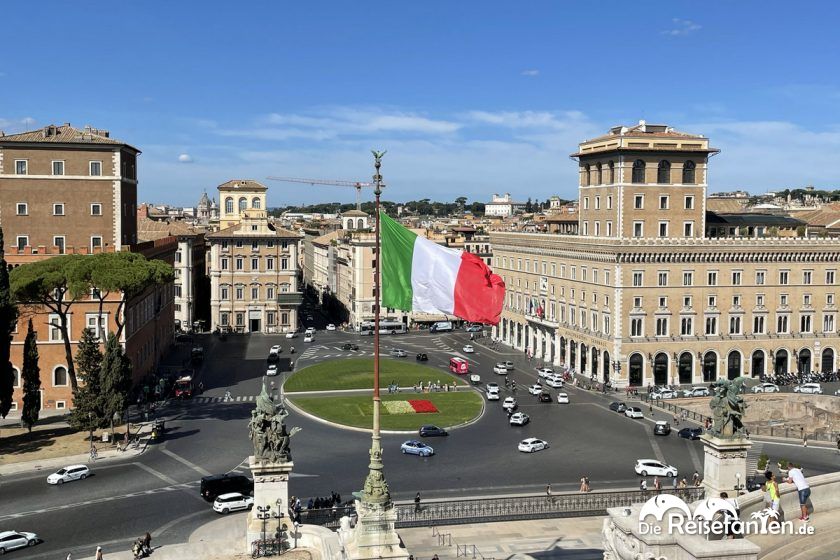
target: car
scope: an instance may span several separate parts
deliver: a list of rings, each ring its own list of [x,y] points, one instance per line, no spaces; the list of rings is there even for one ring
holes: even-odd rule
[[[277,364],[270,364],[267,369],[265,375],[268,376],[276,376],[278,373],[278,368]]]
[[[428,355],[425,353],[418,353],[416,356],[416,361],[428,361]]]
[[[543,390],[542,386],[539,384],[534,384],[528,387],[528,392],[532,395],[539,395]]]
[[[625,416],[629,418],[633,418],[638,419],[644,417],[642,412],[639,407],[628,407],[624,412]]]
[[[483,329],[483,325],[479,324],[470,324],[472,325],[467,325],[465,329],[466,332],[481,332]]]
[[[500,400],[500,395],[498,391],[492,392],[494,391],[488,391],[487,393],[486,391],[486,396],[487,400],[491,400],[493,401]]]
[[[669,389],[662,389],[653,392],[649,395],[651,399],[670,399],[675,398],[678,396],[676,392]]]
[[[37,534],[29,532],[3,531],[0,534],[0,555],[4,554],[5,552],[38,544],[41,540]]]
[[[414,454],[423,457],[428,457],[434,454],[434,449],[421,441],[415,440],[408,440],[401,445],[401,450],[403,454]]]
[[[465,345],[462,349],[464,353],[474,353],[474,348],[473,346],[468,344],[469,345]]]
[[[699,440],[703,432],[702,428],[698,427],[687,427],[679,430],[677,435],[681,438],[692,440]]]
[[[507,375],[508,373],[508,369],[503,365],[505,364],[497,364],[493,369],[494,373],[501,375]]]
[[[569,404],[570,402],[569,398],[567,393],[563,392],[559,392],[557,395],[557,402],[560,404]]]
[[[553,388],[559,388],[563,387],[564,382],[561,376],[555,374],[545,378],[545,384]]]
[[[244,510],[248,510],[252,509],[254,502],[254,498],[248,495],[244,495],[235,491],[234,493],[228,493],[217,496],[213,503],[213,510],[221,514],[226,515],[231,511]]]
[[[840,389],[836,389],[838,390],[835,390],[834,395],[836,396],[840,396]]]
[[[269,355],[276,354],[274,355],[281,353],[283,348],[279,345],[272,345],[269,351]]]
[[[359,349],[358,345],[357,345],[353,343],[344,343],[342,346],[342,350],[347,350],[356,351]]]
[[[315,328],[313,327],[308,327],[305,331],[304,335],[314,335],[315,333]]]
[[[626,411],[627,407],[625,403],[615,401],[617,402],[613,402],[609,405],[609,409],[615,412],[622,413]]]
[[[210,502],[214,501],[217,496],[230,493],[237,492],[247,496],[253,493],[254,487],[253,480],[242,474],[236,473],[226,473],[228,474],[209,475],[201,478],[200,485],[200,494],[206,501]]]
[[[779,387],[772,383],[761,383],[751,388],[753,393],[775,393],[780,391]]]
[[[397,357],[402,358],[407,357],[407,352],[403,350],[399,349],[392,349],[388,354],[392,357]]]
[[[60,485],[66,482],[77,480],[83,480],[90,475],[90,469],[85,465],[80,465],[76,464],[62,468],[47,477],[47,484]]]
[[[503,401],[502,408],[511,412],[516,409],[518,405],[516,401],[513,397],[508,397]]]
[[[490,382],[486,384],[486,390],[489,391],[493,391],[497,392],[501,389],[500,388],[498,384],[494,382]]]
[[[336,328],[335,324],[329,323],[331,324],[327,324],[326,329],[328,331],[335,331],[336,329]]]
[[[503,362],[507,370],[512,370],[514,369],[514,365],[512,361],[506,361],[504,362]]]
[[[823,392],[820,383],[805,383],[794,387],[794,392],[798,393],[807,394],[822,394]]]
[[[285,338],[288,339],[293,339],[298,337],[298,333],[293,331],[294,332],[289,332],[285,334]]]
[[[520,426],[524,426],[525,424],[529,423],[530,419],[528,415],[521,412],[516,413],[512,414],[509,420],[510,425]]]
[[[312,334],[309,334],[305,335],[303,342],[306,343],[310,343],[314,341],[314,335]]]
[[[554,372],[552,368],[544,367],[540,367],[536,368],[539,377],[544,378],[554,375]]]
[[[678,475],[678,470],[674,467],[653,459],[639,459],[636,463],[634,469],[637,474],[645,477],[650,475],[653,476],[664,476],[673,478]]]
[[[669,435],[671,432],[671,427],[669,423],[665,421],[656,421],[653,427],[653,431],[654,435]]]
[[[419,430],[419,436],[423,437],[449,436],[448,432],[444,429],[434,425],[423,425]]]
[[[518,450],[521,452],[531,453],[542,450],[547,449],[549,446],[548,442],[535,438],[528,438],[521,441],[518,445]]]
[[[542,391],[538,396],[538,401],[541,402],[546,403],[550,403],[552,402],[552,398],[550,393],[545,391]]]
[[[699,397],[710,396],[710,392],[708,387],[700,386],[702,387],[694,387],[687,389],[683,390],[683,397]]]
[[[312,321],[314,320],[312,315],[307,315],[306,318],[307,321]]]

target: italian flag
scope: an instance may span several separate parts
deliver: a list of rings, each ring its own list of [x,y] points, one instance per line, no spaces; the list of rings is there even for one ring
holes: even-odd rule
[[[381,264],[382,305],[388,308],[427,313],[441,313],[455,316],[467,321],[495,325],[499,322],[504,300],[505,288],[503,280],[497,275],[478,257],[470,253],[444,247],[412,232],[381,212],[380,219],[382,260]]]

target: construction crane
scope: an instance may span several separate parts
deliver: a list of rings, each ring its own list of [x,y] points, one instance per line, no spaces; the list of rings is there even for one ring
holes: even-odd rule
[[[268,180],[297,183],[301,183],[313,185],[320,185],[344,187],[354,187],[356,190],[356,209],[361,211],[361,189],[367,187],[373,187],[374,183],[336,180],[329,180],[302,178],[286,177],[268,176]]]

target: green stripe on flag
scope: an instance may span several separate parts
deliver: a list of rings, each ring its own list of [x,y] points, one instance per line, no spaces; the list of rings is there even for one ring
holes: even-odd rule
[[[408,311],[412,311],[412,265],[414,246],[417,235],[387,216],[384,212],[380,212],[381,245],[382,257],[380,263],[381,271],[382,293],[381,303],[382,307]]]

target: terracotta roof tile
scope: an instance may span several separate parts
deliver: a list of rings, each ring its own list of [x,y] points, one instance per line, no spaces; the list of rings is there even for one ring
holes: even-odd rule
[[[0,136],[0,143],[14,142],[27,143],[83,144],[91,144],[121,146],[126,146],[136,150],[134,147],[124,142],[110,137],[107,131],[86,127],[82,130],[77,129],[68,124],[62,125],[49,125],[37,130],[8,135]]]

